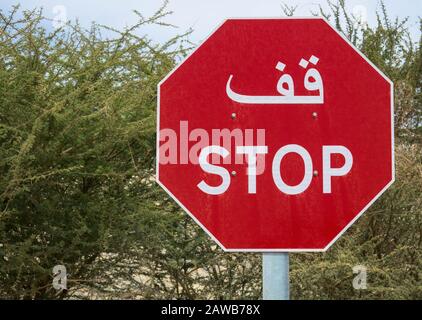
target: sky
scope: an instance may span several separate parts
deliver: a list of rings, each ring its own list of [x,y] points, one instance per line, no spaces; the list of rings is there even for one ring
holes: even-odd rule
[[[196,44],[207,37],[221,21],[229,17],[277,17],[283,15],[281,4],[285,3],[291,6],[297,6],[296,16],[308,16],[317,9],[319,4],[326,6],[326,0],[217,0],[169,0],[168,10],[174,12],[164,20],[179,28],[166,28],[155,26],[144,27],[140,32],[146,32],[154,41],[164,42],[173,36],[185,32],[190,28],[194,30],[190,36],[189,40]],[[163,2],[159,0],[41,0],[21,0],[21,8],[30,9],[43,6],[45,15],[57,20],[63,20],[60,16],[68,20],[78,19],[81,24],[88,27],[94,21],[98,23],[120,28],[132,25],[137,19],[133,12],[134,8],[146,16],[151,16],[160,6]],[[409,17],[409,24],[414,41],[418,41],[419,29],[418,15],[422,17],[422,0],[383,0],[391,16]],[[346,0],[348,11],[364,17],[370,25],[375,23],[375,11],[379,6],[379,0]],[[18,0],[1,0],[0,9],[4,12],[9,10],[12,5],[18,3]]]

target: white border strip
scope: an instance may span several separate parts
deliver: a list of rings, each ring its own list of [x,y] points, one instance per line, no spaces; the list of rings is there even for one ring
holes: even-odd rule
[[[222,21],[201,43],[174,68],[157,84],[157,118],[156,141],[156,181],[166,192],[203,230],[226,252],[314,252],[324,252],[328,250],[340,236],[342,236],[347,230],[395,181],[395,166],[394,143],[394,86],[392,81],[380,70],[364,55],[342,34],[330,24],[328,20],[323,17],[282,17],[250,18],[228,18]],[[288,19],[298,20],[305,19],[316,19],[325,21],[332,29],[374,69],[390,84],[391,102],[390,110],[391,114],[391,143],[392,165],[392,179],[356,216],[353,220],[352,220],[323,248],[284,249],[228,249],[201,223],[164,185],[159,179],[159,146],[160,139],[159,135],[160,121],[160,86],[183,64],[226,22],[229,20],[286,20]]]

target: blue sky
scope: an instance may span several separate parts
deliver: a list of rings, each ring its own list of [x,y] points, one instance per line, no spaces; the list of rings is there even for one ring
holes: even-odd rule
[[[141,32],[147,32],[154,41],[164,42],[172,36],[193,27],[194,32],[190,37],[191,42],[198,43],[203,39],[224,19],[228,17],[273,17],[282,15],[281,3],[298,6],[297,15],[304,16],[310,15],[311,10],[316,10],[318,3],[326,7],[326,0],[287,0],[283,1],[279,0],[170,0],[169,9],[174,13],[164,20],[175,25],[179,29],[171,29],[154,26],[145,27]],[[82,24],[88,26],[93,21],[111,26],[122,28],[135,22],[136,18],[131,10],[136,9],[146,16],[150,15],[157,10],[162,2],[157,0],[37,0],[26,0],[20,2],[23,8],[43,7],[45,15],[53,18],[61,8],[65,8],[65,13],[68,19],[73,20],[77,18]],[[417,40],[418,30],[418,15],[422,17],[422,0],[384,0],[390,15],[410,18],[409,25],[415,40]],[[347,0],[348,11],[358,10],[358,12],[366,11],[368,23],[373,24],[375,20],[375,11],[379,4],[379,0]],[[15,0],[1,0],[0,8],[3,12],[9,10],[10,6],[19,2]]]

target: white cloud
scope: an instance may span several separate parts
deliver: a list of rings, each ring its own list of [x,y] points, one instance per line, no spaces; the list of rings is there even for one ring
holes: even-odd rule
[[[275,0],[170,0],[169,9],[174,12],[166,21],[178,26],[177,30],[151,26],[144,29],[152,38],[158,41],[163,41],[192,27],[194,31],[190,39],[196,43],[203,39],[223,20],[228,17],[274,17],[282,15],[281,2],[297,7],[297,15],[305,16],[310,15],[311,10],[316,11],[319,4],[326,6],[326,0],[289,0],[285,1]],[[121,28],[136,22],[136,17],[131,11],[136,9],[146,16],[153,14],[160,6],[160,1],[144,0],[74,0],[70,1],[40,0],[27,0],[21,5],[25,8],[44,7],[45,14],[54,17],[53,8],[59,5],[64,5],[67,9],[67,15],[70,20],[78,18],[81,23],[88,26],[93,21]],[[418,31],[418,15],[422,10],[422,1],[418,0],[384,0],[390,14],[402,17],[409,16],[415,38]],[[378,5],[379,0],[347,0],[347,5],[350,12],[357,6],[367,8],[369,25],[375,21],[375,10]],[[0,9],[7,10],[16,1],[10,0],[1,0]]]

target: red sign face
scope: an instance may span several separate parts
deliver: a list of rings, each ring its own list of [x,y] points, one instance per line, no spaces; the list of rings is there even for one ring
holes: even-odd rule
[[[157,148],[157,181],[202,228],[226,251],[325,251],[394,181],[393,136],[393,84],[385,76],[322,18],[280,19],[228,19],[183,62],[159,84]]]

